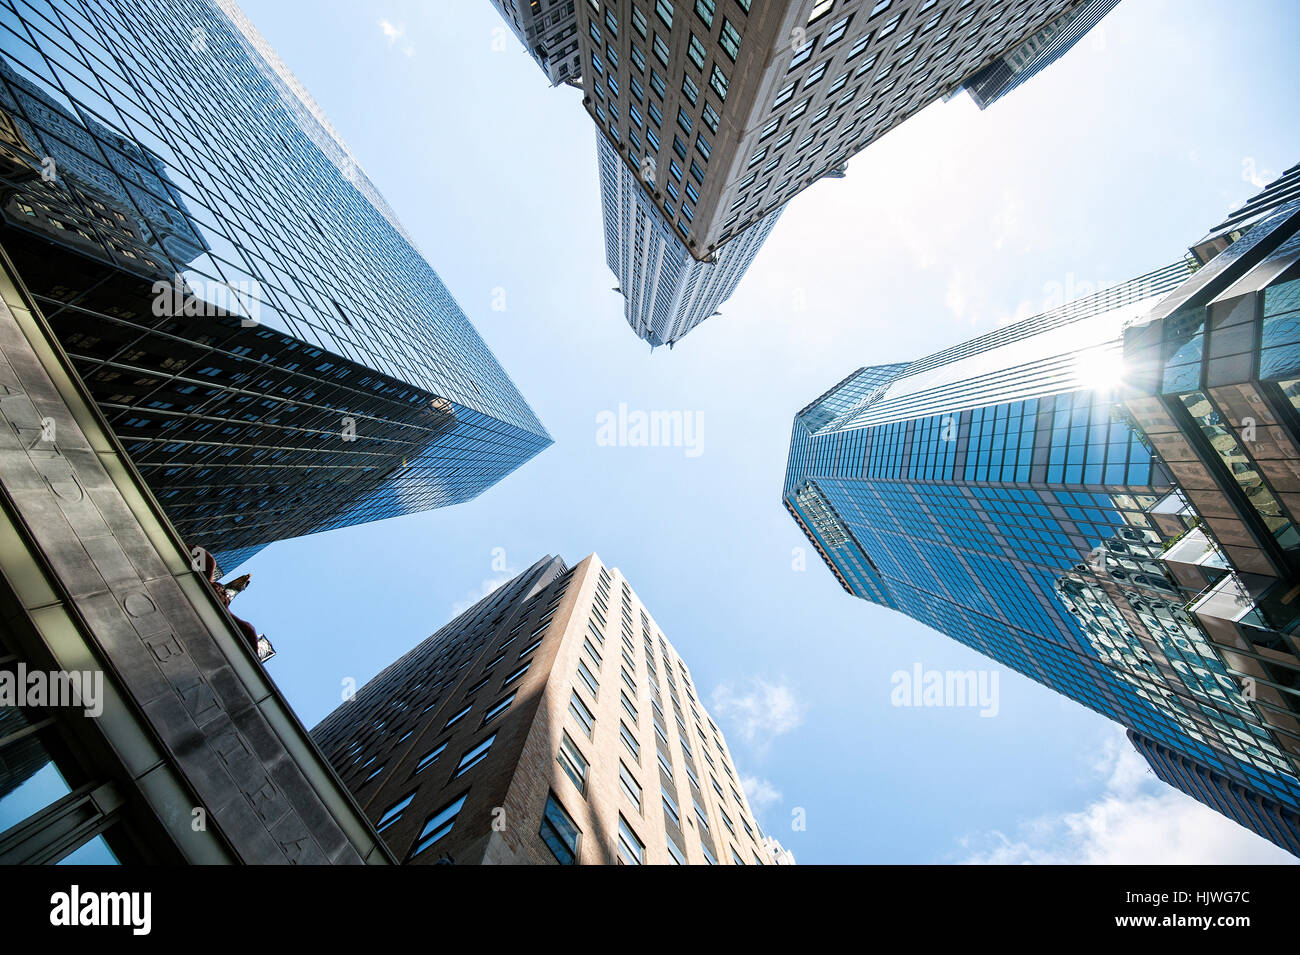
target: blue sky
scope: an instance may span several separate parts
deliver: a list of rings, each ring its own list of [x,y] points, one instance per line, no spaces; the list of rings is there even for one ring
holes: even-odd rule
[[[574,562],[593,551],[623,571],[686,660],[725,733],[761,822],[805,863],[1285,861],[1291,857],[1154,780],[1111,723],[903,616],[847,596],[813,555],[801,571],[796,550],[807,544],[779,502],[793,412],[860,365],[912,359],[1169,262],[1262,183],[1300,158],[1299,91],[1300,10],[1287,1],[1126,0],[1056,66],[982,113],[964,96],[928,108],[850,161],[847,179],[822,181],[794,200],[733,298],[673,350],[651,351],[628,330],[603,253],[594,131],[575,89],[551,89],[486,0],[392,2],[244,0],[243,9],[312,93],[556,440],[555,445],[471,504],[275,544],[246,564],[256,580],[235,609],[269,635],[280,652],[268,668],[309,727],[339,703],[344,678],[363,682],[502,579],[494,551],[516,572],[547,552]],[[892,673],[924,668],[998,671],[999,710],[893,707]],[[699,455],[677,448],[601,446],[596,417],[623,404],[631,410],[692,412],[701,423]],[[795,809],[803,809],[806,829],[791,829]]]

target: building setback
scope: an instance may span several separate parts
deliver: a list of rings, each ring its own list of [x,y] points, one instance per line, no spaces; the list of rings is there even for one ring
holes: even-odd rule
[[[1176,464],[1155,454],[1165,446],[1136,426],[1119,401],[1125,327],[1165,308],[1207,271],[1183,261],[914,362],[860,369],[800,412],[795,419],[784,494],[784,506],[849,593],[900,611],[1132,729],[1147,739],[1292,812],[1300,805],[1300,735],[1267,708],[1268,694],[1249,685],[1195,610],[1197,596],[1225,578],[1225,554],[1215,551],[1178,565],[1168,562],[1166,548],[1177,547],[1200,521],[1178,484]]]
[[[591,555],[570,570],[559,558],[543,558],[393,663],[321,722],[312,734],[397,857],[409,863],[503,864],[791,864],[794,859],[760,831],[721,733],[700,702],[689,671],[620,572]]]
[[[231,0],[114,0],[75,7],[38,0],[11,12],[0,67],[0,185],[4,185],[2,244],[105,414],[187,542],[213,552],[228,570],[272,541],[469,500],[550,444],[550,437],[314,101]],[[82,82],[87,74],[102,78],[95,91]]]

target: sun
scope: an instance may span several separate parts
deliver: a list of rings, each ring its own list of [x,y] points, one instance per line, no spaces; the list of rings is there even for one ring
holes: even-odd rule
[[[1075,376],[1083,389],[1101,392],[1116,392],[1124,382],[1124,364],[1122,356],[1118,351],[1110,349],[1091,349],[1077,355],[1075,363]]]

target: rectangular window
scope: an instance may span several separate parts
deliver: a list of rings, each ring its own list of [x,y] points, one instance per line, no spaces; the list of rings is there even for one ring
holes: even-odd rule
[[[458,764],[455,777],[463,775],[485,758],[495,738],[495,733],[485,739],[465,753]]]
[[[740,34],[728,19],[724,19],[718,43],[732,62],[736,61],[741,40]]]
[[[692,121],[689,115],[685,112],[684,108],[679,107],[677,119],[678,124],[682,131],[690,135],[692,128]]]
[[[640,745],[633,732],[620,720],[620,737],[624,746],[627,750],[639,764],[640,756]]]
[[[691,60],[698,69],[703,70],[706,62],[706,52],[704,47],[700,40],[692,33],[688,42],[688,55]]]
[[[571,694],[570,711],[582,727],[588,738],[592,735],[595,717],[574,689]]]
[[[719,128],[720,118],[715,109],[706,101],[702,111],[702,119],[712,133],[716,134]]]
[[[664,808],[667,817],[671,820],[674,825],[680,826],[680,817],[677,802],[674,794],[665,786],[661,782],[661,790]]]
[[[625,795],[640,814],[642,806],[642,788],[629,769],[620,760],[620,787]]]
[[[623,863],[631,865],[644,865],[644,844],[620,813],[618,831],[618,845],[619,855]]]
[[[457,817],[467,798],[467,793],[462,795],[433,814],[426,822],[416,843],[412,849],[409,858],[416,856],[437,841],[451,832]]]
[[[674,15],[674,8],[672,3],[667,0],[656,0],[655,8],[658,18],[663,22],[665,26],[671,29]]]
[[[643,12],[634,5],[631,16],[634,27],[640,36],[644,39],[647,35],[648,22]]]
[[[562,732],[561,744],[557,757],[557,761],[561,766],[577,788],[580,794],[585,793],[585,783],[586,775],[589,764],[577,746],[566,732]]]
[[[625,691],[620,690],[620,696],[622,705],[624,709],[632,719],[635,726],[638,722],[638,714],[634,704],[628,697]]]
[[[578,666],[578,672],[579,676],[588,689],[594,699],[598,699],[598,695],[599,685],[598,681],[587,666],[585,661],[580,658]]]
[[[696,0],[694,8],[696,13],[707,27],[711,28],[714,21],[716,6],[716,0]]]
[[[846,16],[832,24],[822,39],[821,49],[825,49],[832,45],[844,36],[847,31],[849,23],[852,15]]]
[[[718,65],[714,64],[710,77],[710,86],[718,96],[721,101],[725,102],[729,81]]]
[[[693,106],[697,103],[698,95],[698,87],[691,77],[685,76],[683,80],[682,92]]]
[[[660,100],[664,100],[666,93],[666,83],[663,77],[659,75],[654,69],[651,70],[650,81],[651,87]]]
[[[660,35],[656,33],[652,43],[652,50],[656,58],[662,66],[667,67],[669,56],[669,49],[667,45]]]
[[[539,834],[561,865],[573,865],[577,859],[580,831],[570,816],[552,793],[548,797]]]

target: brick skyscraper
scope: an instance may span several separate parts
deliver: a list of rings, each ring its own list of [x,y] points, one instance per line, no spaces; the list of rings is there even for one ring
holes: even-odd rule
[[[387,668],[312,730],[317,741],[398,858],[410,863],[713,864],[773,864],[791,861],[757,826],[721,732],[702,706],[688,669],[620,572],[591,555],[569,570],[560,558],[544,558],[465,612]]]

